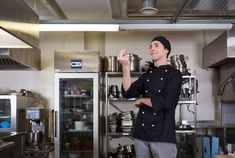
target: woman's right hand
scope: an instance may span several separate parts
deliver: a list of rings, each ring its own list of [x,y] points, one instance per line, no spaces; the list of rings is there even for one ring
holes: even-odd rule
[[[129,68],[130,66],[129,56],[126,49],[121,49],[119,52],[118,57],[119,58],[117,58],[120,63],[121,63],[123,68]]]

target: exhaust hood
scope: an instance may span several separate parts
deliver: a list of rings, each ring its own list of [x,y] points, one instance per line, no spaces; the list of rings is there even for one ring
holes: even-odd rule
[[[224,64],[230,62],[235,61],[235,31],[234,31],[230,30],[232,31],[227,31],[223,33],[213,41],[203,48],[203,68],[219,67]]]
[[[36,48],[22,48],[18,49],[12,48],[3,48],[1,49],[0,50],[0,70],[38,70],[39,67],[40,69],[40,50]]]
[[[40,70],[40,50],[38,49],[39,45],[39,17],[24,1],[20,0],[2,0],[0,7],[0,29],[4,34],[8,33],[10,38],[1,38],[0,43],[1,41],[0,48],[0,70]],[[10,39],[17,39],[18,41],[16,42]],[[17,44],[23,44],[23,47]]]
[[[235,97],[234,99],[235,93],[235,42],[235,32],[234,30],[230,30],[223,33],[213,41],[203,48],[203,68],[219,68],[220,72],[220,83],[218,95],[220,98],[222,102],[235,102]]]

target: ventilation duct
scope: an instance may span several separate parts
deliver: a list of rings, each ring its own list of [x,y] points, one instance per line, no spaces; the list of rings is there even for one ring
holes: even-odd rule
[[[11,35],[32,47],[32,48],[12,47],[8,45],[12,41],[14,45],[14,41],[3,39],[2,40],[5,45],[0,48],[0,70],[40,70],[40,50],[38,49],[39,45],[39,25],[38,27],[39,19],[38,15],[22,0],[2,0],[0,7],[0,28]]]
[[[153,15],[157,14],[158,10],[155,8],[156,0],[142,0],[142,9],[141,7],[140,12],[142,15],[151,16],[155,16]]]
[[[233,30],[229,30],[231,31],[226,31],[210,43],[203,48],[203,68],[220,67],[220,66],[229,62],[234,62],[235,60],[235,31]]]

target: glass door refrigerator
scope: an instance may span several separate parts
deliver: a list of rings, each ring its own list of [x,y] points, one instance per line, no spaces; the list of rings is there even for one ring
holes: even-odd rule
[[[99,86],[99,53],[94,51],[55,51],[55,63],[54,86],[55,121],[55,158],[99,158]]]

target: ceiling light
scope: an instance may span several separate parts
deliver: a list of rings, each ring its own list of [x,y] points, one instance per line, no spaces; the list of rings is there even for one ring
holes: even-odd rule
[[[232,28],[232,24],[120,24],[120,30],[124,31],[125,30],[137,30],[142,31],[147,30],[152,31],[150,30],[157,31],[189,31],[206,30],[227,30]]]
[[[32,48],[32,46],[31,46],[25,42],[16,37],[4,30],[0,28],[0,48]]]
[[[158,13],[158,10],[154,7],[156,2],[156,0],[142,0],[142,9],[141,7],[140,12],[142,15],[151,16],[152,16]]]
[[[104,32],[115,32],[119,31],[119,24],[40,24],[39,27],[39,31],[82,31],[87,32],[91,31]]]

